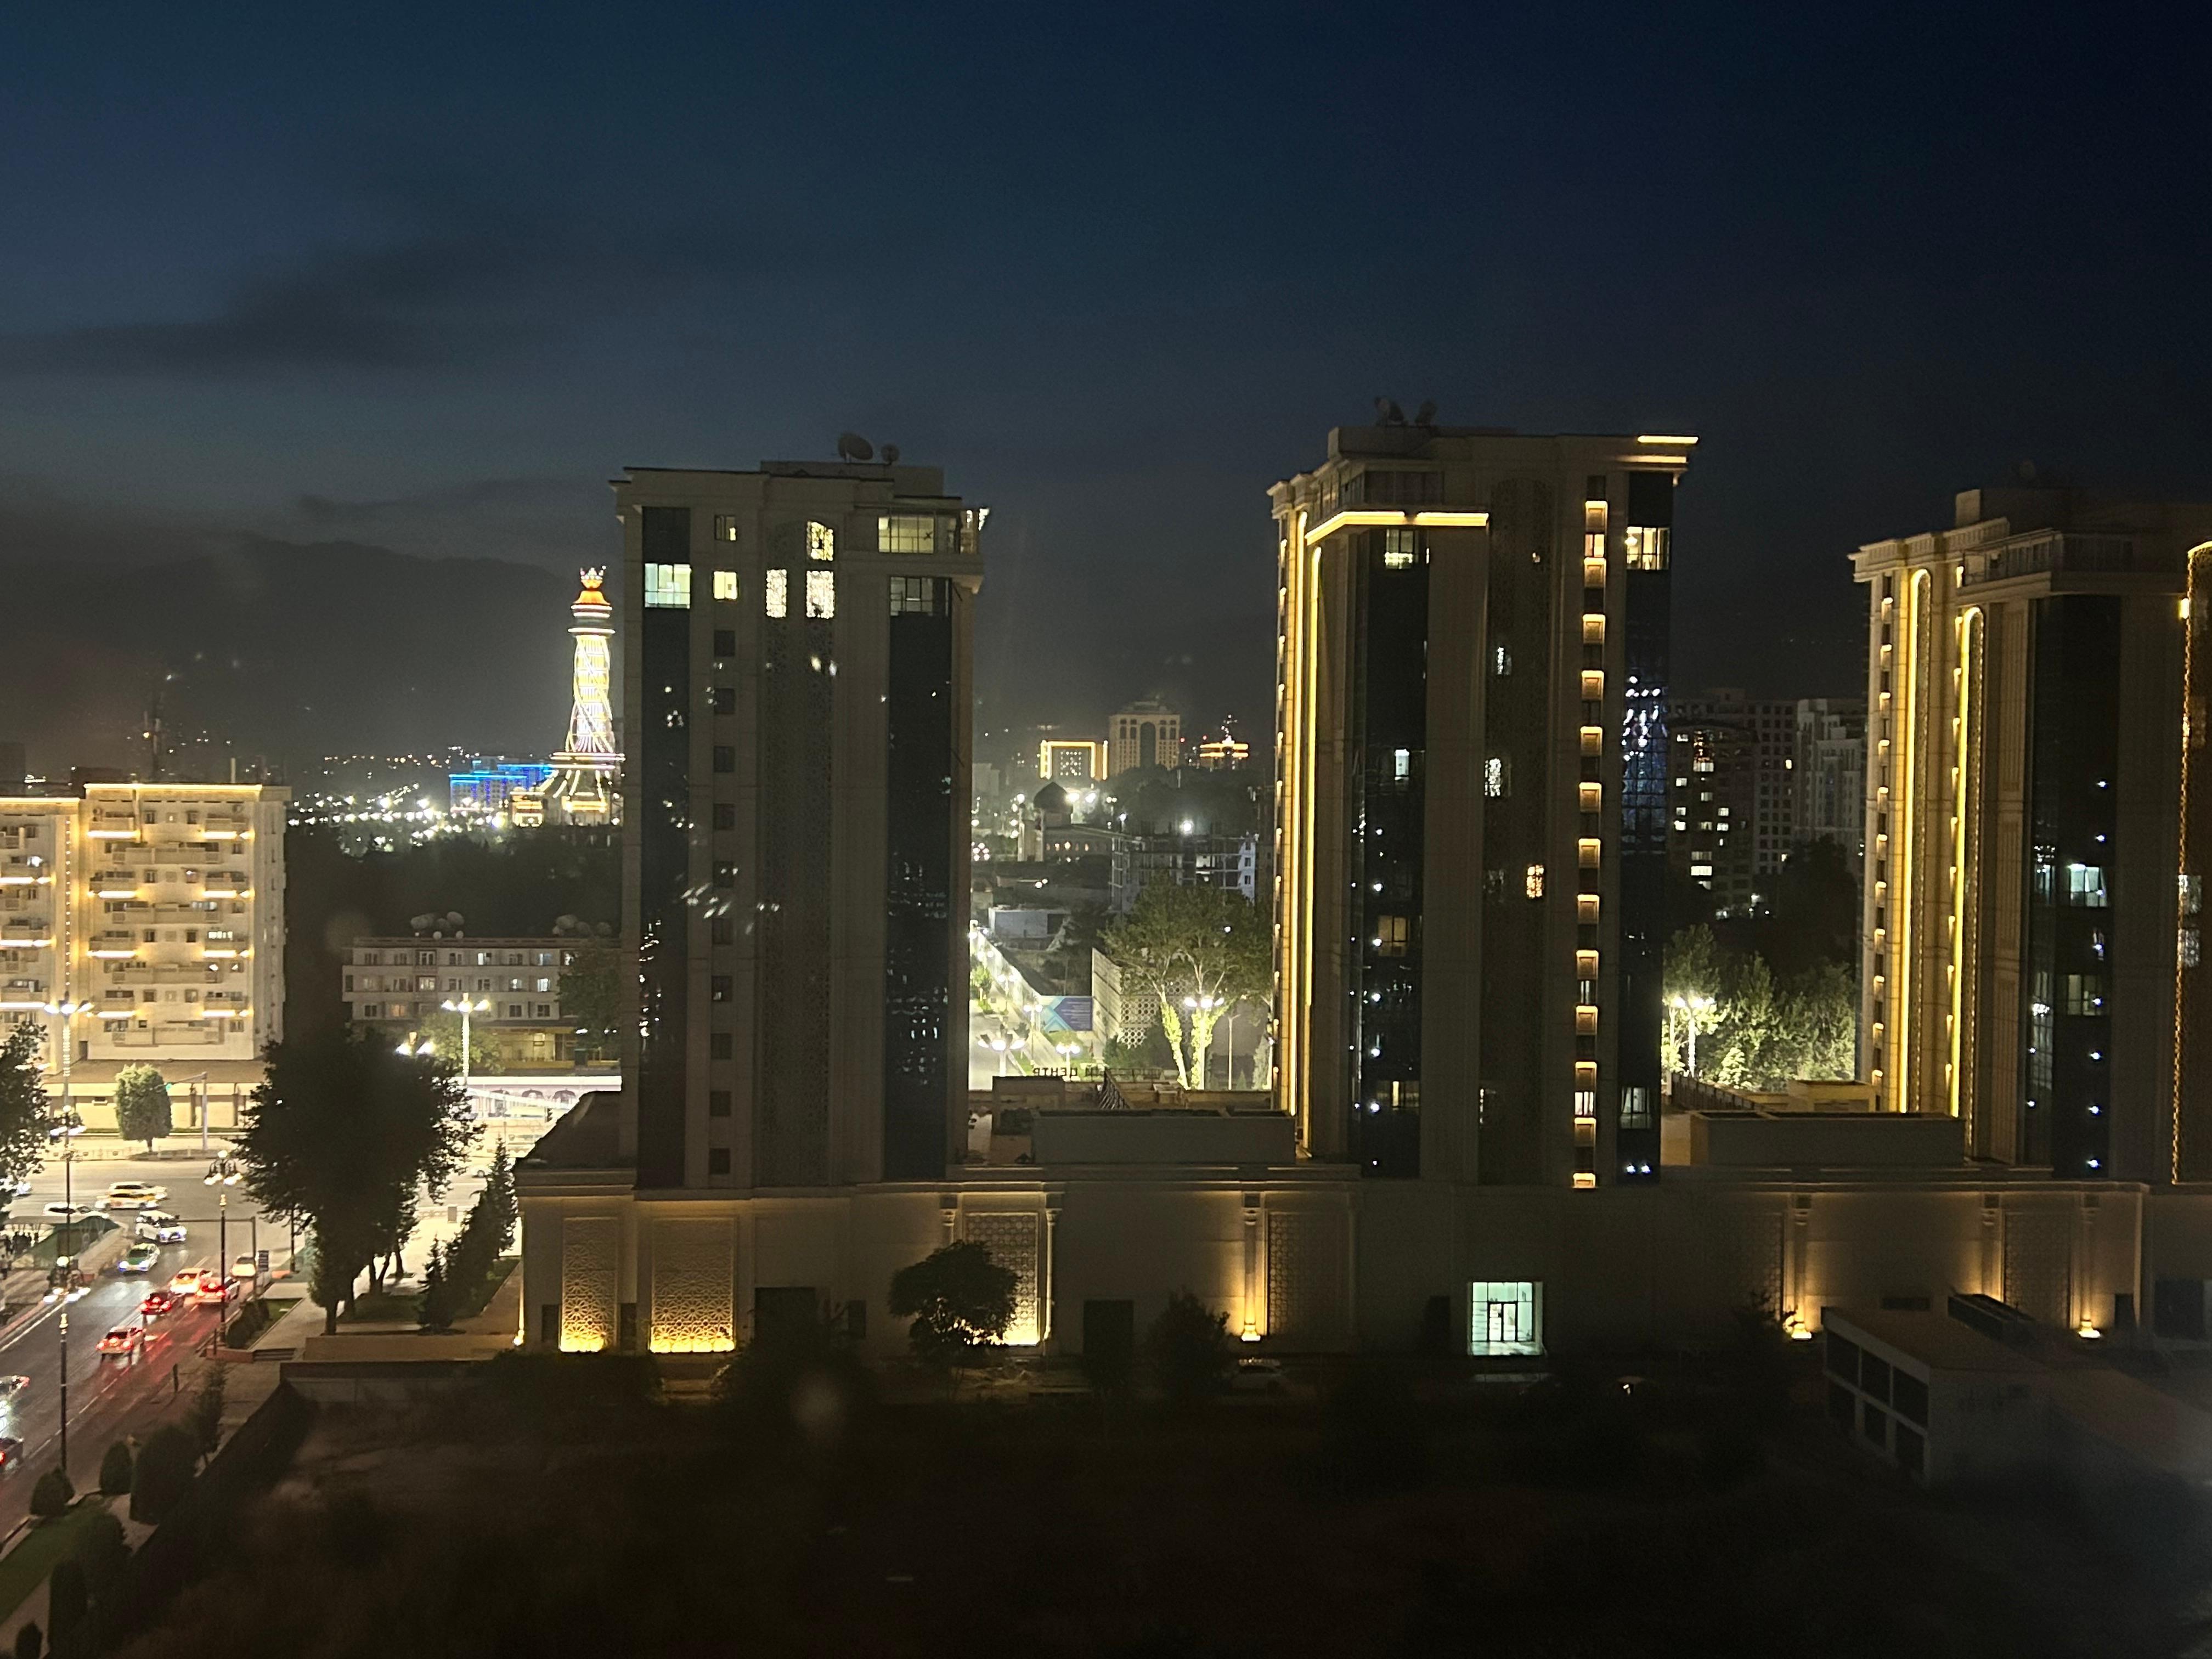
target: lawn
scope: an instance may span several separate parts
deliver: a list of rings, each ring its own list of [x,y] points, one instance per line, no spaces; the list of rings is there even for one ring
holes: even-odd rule
[[[36,1523],[4,1558],[0,1558],[0,1620],[6,1620],[46,1577],[55,1565],[70,1553],[91,1517],[106,1510],[106,1500],[94,1495],[86,1497],[64,1516]]]

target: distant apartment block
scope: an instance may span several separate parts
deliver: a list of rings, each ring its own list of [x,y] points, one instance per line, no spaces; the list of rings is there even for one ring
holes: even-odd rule
[[[1799,842],[1829,841],[1843,848],[1855,871],[1863,864],[1865,818],[1866,705],[1863,699],[1801,699],[1797,703],[1793,774],[1794,837]]]
[[[49,1076],[58,1076],[64,1042],[71,1057],[71,1085],[90,1126],[100,1127],[116,1069],[142,1061],[161,1067],[174,1085],[190,1076],[198,1093],[218,1102],[216,1120],[260,1079],[260,1049],[283,1036],[285,789],[256,785],[94,783],[72,795],[0,797],[0,1025],[32,1025],[41,1031]],[[89,1005],[71,1015],[56,1012],[68,1004]]]
[[[556,938],[388,937],[356,939],[341,973],[349,1026],[356,1033],[403,1037],[444,1013],[443,1003],[461,1000],[490,1005],[471,1015],[473,1029],[487,1036],[509,1067],[563,1066],[572,1060],[574,1021],[562,1017],[561,975],[574,962],[576,941]]]
[[[1103,780],[1107,775],[1107,744],[1090,740],[1048,739],[1040,743],[1038,779],[1067,784],[1085,784]]]
[[[1748,698],[1741,690],[1726,689],[1670,699],[1668,714],[1669,754],[1669,860],[1674,872],[1711,890],[1723,911],[1748,908],[1771,890],[1792,844],[1796,809],[1792,784],[1798,707],[1795,702]]]

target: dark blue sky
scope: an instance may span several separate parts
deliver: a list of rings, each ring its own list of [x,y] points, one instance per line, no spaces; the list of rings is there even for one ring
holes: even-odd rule
[[[2031,458],[2084,483],[2212,493],[2201,41],[2126,9],[1228,8],[196,7],[117,6],[0,21],[0,557],[148,559],[244,535],[573,565],[614,547],[605,478],[624,463],[717,465],[826,452],[844,427],[947,466],[953,488],[998,508],[979,642],[984,721],[1096,719],[1146,691],[1264,730],[1273,647],[1267,483],[1319,458],[1328,426],[1364,419],[1376,394],[1438,401],[1445,422],[1702,434],[1676,532],[1679,678],[1793,694],[1857,690],[1862,619],[1842,556],[1858,541],[1940,522],[1952,492]]]

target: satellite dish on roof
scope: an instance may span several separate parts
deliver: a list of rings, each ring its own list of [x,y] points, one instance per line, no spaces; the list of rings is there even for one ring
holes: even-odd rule
[[[1437,409],[1437,402],[1431,398],[1423,402],[1417,410],[1413,418],[1414,424],[1425,427],[1434,425]]]
[[[840,434],[837,441],[837,453],[842,459],[856,462],[866,462],[873,459],[875,452],[872,444],[861,435],[848,431]]]
[[[1379,422],[1384,425],[1402,425],[1406,423],[1406,418],[1399,405],[1394,400],[1378,396],[1375,400],[1375,406]]]
[[[881,458],[885,465],[896,465],[899,458],[900,451],[897,446],[891,444],[886,444],[882,447]]]

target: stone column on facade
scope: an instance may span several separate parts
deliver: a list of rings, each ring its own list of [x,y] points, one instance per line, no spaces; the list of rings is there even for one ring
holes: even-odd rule
[[[1259,1341],[1259,1224],[1261,1213],[1261,1194],[1247,1190],[1243,1196],[1243,1307],[1240,1338],[1246,1341]]]
[[[1981,1201],[1980,1221],[1980,1280],[1978,1289],[1979,1294],[2002,1299],[2002,1262],[1999,1224],[2002,1215],[2002,1199],[1997,1193],[1984,1193]]]
[[[1048,1194],[1045,1198],[1042,1260],[1040,1265],[1039,1281],[1038,1340],[1041,1348],[1050,1342],[1053,1334],[1056,1264],[1056,1230],[1060,1199],[1058,1194]]]

